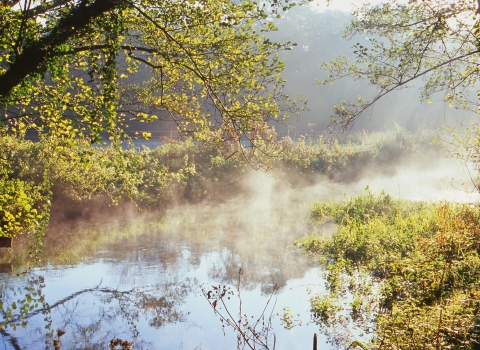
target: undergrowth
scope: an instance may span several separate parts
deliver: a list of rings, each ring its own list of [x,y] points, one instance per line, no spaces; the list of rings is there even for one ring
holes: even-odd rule
[[[306,175],[323,174],[338,181],[347,182],[358,180],[368,171],[384,172],[396,167],[391,167],[418,152],[427,150],[433,139],[433,132],[423,129],[419,129],[415,132],[409,132],[402,128],[398,127],[393,130],[373,132],[360,132],[343,135],[323,135],[316,139],[310,139],[300,138],[298,142],[286,141],[287,145],[281,159],[282,164],[286,167]]]
[[[125,149],[112,146],[93,146],[86,140],[43,139],[38,142],[22,140],[6,134],[0,138],[1,153],[0,158],[0,235],[9,237],[36,230],[41,222],[48,222],[51,202],[60,204],[61,210],[71,204],[79,214],[89,208],[105,207],[125,201],[133,202],[139,209],[152,210],[162,210],[174,204],[185,202],[220,201],[231,198],[242,191],[241,181],[245,172],[249,170],[249,156],[258,161],[263,161],[271,167],[285,170],[298,176],[361,173],[360,168],[371,169],[375,163],[390,162],[397,165],[398,157],[407,158],[428,143],[432,135],[423,130],[413,134],[401,128],[394,131],[368,134],[364,133],[354,134],[341,142],[326,137],[310,141],[303,139],[295,143],[288,138],[269,143],[273,157],[249,154],[249,149],[232,144],[212,144],[189,141],[169,143],[154,149],[129,147]]]
[[[329,334],[331,342],[345,346],[355,341],[362,340],[372,349],[480,349],[480,206],[475,204],[436,203],[414,202],[395,199],[384,193],[375,196],[367,188],[363,195],[337,203],[318,203],[311,209],[311,219],[317,224],[330,219],[339,226],[331,238],[313,235],[295,243],[322,263],[325,267],[328,293],[312,298],[312,313],[317,323]]]

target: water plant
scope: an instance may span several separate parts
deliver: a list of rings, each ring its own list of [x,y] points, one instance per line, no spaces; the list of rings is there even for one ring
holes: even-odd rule
[[[354,198],[347,198],[341,203],[317,203],[311,210],[312,221],[319,222],[329,219],[340,225],[331,238],[320,237],[314,234],[294,243],[324,264],[328,291],[327,296],[342,306],[348,312],[341,312],[325,304],[326,296],[312,297],[312,311],[314,319],[322,326],[327,323],[336,329],[329,329],[331,342],[345,346],[355,340],[364,342],[372,349],[478,349],[480,344],[480,284],[480,206],[475,204],[437,203],[413,202],[395,199],[384,193],[376,195],[367,190],[363,194]]]

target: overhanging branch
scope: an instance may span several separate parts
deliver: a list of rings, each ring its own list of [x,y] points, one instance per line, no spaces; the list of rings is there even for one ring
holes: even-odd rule
[[[124,0],[97,0],[90,2],[86,0],[82,0],[77,6],[67,13],[47,35],[37,41],[32,42],[24,48],[20,54],[16,56],[14,61],[6,72],[0,75],[0,97],[6,98],[12,91],[17,86],[26,78],[31,75],[40,72],[43,64],[45,63],[48,56],[51,55],[58,46],[63,44],[81,30],[87,27],[93,20],[123,4]]]
[[[372,101],[370,101],[363,105],[356,111],[351,115],[347,117],[349,119],[344,123],[337,123],[347,128],[351,125],[351,123],[365,111],[371,107],[380,99],[391,92],[431,72],[450,64],[454,62],[465,58],[480,53],[480,50],[476,50],[460,56],[454,57],[439,64],[420,73],[416,74],[407,80],[401,81],[388,88],[384,88]]]
[[[25,14],[27,18],[32,18],[45,13],[63,5],[73,2],[73,0],[52,0],[54,1],[47,2],[28,10]]]

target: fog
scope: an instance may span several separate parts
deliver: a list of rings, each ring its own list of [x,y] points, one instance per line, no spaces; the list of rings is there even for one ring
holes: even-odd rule
[[[53,221],[45,240],[47,260],[56,261],[58,250],[81,261],[107,261],[115,267],[109,267],[109,275],[121,276],[125,290],[133,286],[146,289],[151,280],[166,280],[175,285],[195,281],[197,295],[199,283],[237,285],[239,267],[246,271],[242,278],[242,290],[252,293],[245,300],[246,305],[257,307],[276,283],[280,289],[281,306],[291,306],[301,300],[307,305],[310,295],[305,292],[305,285],[314,290],[324,290],[317,265],[300,254],[292,242],[314,232],[328,237],[335,229],[334,224],[314,225],[309,220],[309,211],[315,201],[340,201],[360,194],[368,187],[374,194],[383,191],[395,198],[426,201],[478,202],[479,196],[474,190],[471,177],[476,171],[456,159],[447,157],[437,149],[427,147],[416,151],[412,157],[397,157],[394,153],[384,152],[382,164],[360,164],[356,167],[339,171],[331,176],[312,173],[307,176],[285,166],[278,166],[268,172],[248,170],[232,179],[232,189],[201,203],[189,203],[179,200],[161,212],[145,214],[126,204],[108,213],[93,204],[86,219],[80,216],[73,226],[64,212],[79,213],[75,208],[68,209],[63,201],[53,208]],[[294,140],[300,135],[322,133],[328,130],[333,104],[362,95],[367,99],[376,93],[367,83],[344,80],[328,86],[320,86],[315,82],[325,74],[320,69],[320,64],[341,55],[352,55],[352,47],[356,42],[366,43],[366,37],[347,41],[342,38],[343,29],[351,20],[344,2],[337,0],[327,9],[315,4],[293,8],[275,23],[279,30],[269,34],[271,39],[280,42],[291,41],[297,43],[292,50],[280,53],[285,65],[286,92],[293,97],[300,95],[308,102],[308,111],[275,127],[281,136],[291,135]],[[357,120],[351,132],[362,130],[390,130],[399,126],[415,132],[420,126],[434,130],[444,125],[452,127],[466,121],[471,114],[448,108],[440,99],[430,104],[419,102],[419,90],[413,87],[389,94]],[[91,227],[103,233],[96,244],[84,244],[85,251],[80,252],[70,238],[86,236],[80,240],[89,241]],[[184,310],[193,310],[210,306],[204,301],[190,297]],[[218,339],[205,340],[186,325],[192,340],[216,345]],[[304,305],[292,307],[294,313],[303,313],[304,320],[309,318],[309,307]],[[281,341],[301,346],[297,337],[285,334]],[[204,323],[205,314],[202,308],[201,317],[188,322]],[[318,327],[302,330],[308,338]],[[157,123],[152,129],[166,130],[165,123]]]
[[[363,193],[366,188],[377,194],[383,191],[395,198],[430,202],[447,201],[477,203],[480,198],[472,183],[477,170],[453,157],[447,157],[437,148],[428,146],[411,152],[411,156],[398,156],[398,148],[383,150],[379,162],[368,164],[360,160],[358,164],[327,175],[312,171],[306,174],[280,163],[268,171],[242,170],[232,171],[231,189],[215,195],[207,200],[195,203],[179,199],[159,211],[149,212],[124,201],[117,206],[107,207],[104,198],[78,203],[55,191],[51,222],[44,240],[44,265],[34,271],[46,281],[40,284],[50,305],[60,305],[58,301],[67,300],[46,326],[43,317],[31,318],[29,326],[14,333],[26,347],[45,341],[42,328],[66,329],[65,338],[74,342],[75,333],[95,323],[98,327],[87,336],[104,345],[106,337],[122,336],[129,339],[128,327],[138,328],[137,348],[164,348],[230,348],[235,346],[236,335],[223,336],[220,322],[201,292],[204,285],[226,284],[237,286],[239,267],[245,271],[242,280],[246,309],[257,317],[275,283],[280,288],[278,309],[287,305],[307,323],[310,318],[309,299],[312,293],[323,292],[325,287],[318,264],[302,255],[292,242],[314,233],[330,237],[336,228],[332,223],[317,225],[309,221],[309,212],[315,202],[338,201]],[[277,126],[280,136],[313,134],[327,131],[332,113],[332,105],[343,99],[354,99],[360,92],[367,98],[376,92],[366,84],[346,80],[327,86],[318,86],[315,81],[322,78],[320,64],[341,55],[352,55],[352,44],[367,39],[359,38],[349,42],[342,39],[342,31],[351,19],[349,2],[334,0],[328,8],[319,0],[307,6],[296,7],[277,20],[278,32],[270,34],[272,39],[282,42],[289,40],[299,45],[280,54],[285,63],[286,92],[293,97],[301,94],[308,103],[308,111]],[[388,130],[401,127],[414,131],[421,126],[434,130],[442,125],[455,126],[467,120],[470,114],[451,109],[439,100],[431,104],[418,102],[419,89],[411,88],[390,94],[356,122],[352,131],[365,130]],[[311,323],[297,333],[285,331],[277,318],[275,326],[279,334],[279,349],[311,348],[311,336],[319,326]],[[27,264],[28,238],[22,237],[12,249],[0,255],[0,262],[13,265],[17,273]],[[126,303],[117,308],[113,297],[83,297],[83,292],[101,284],[115,295],[118,290],[133,291]],[[16,277],[12,274],[10,283],[15,287],[30,283],[20,274]],[[160,132],[170,132],[165,121],[147,127]]]
[[[223,199],[195,204],[185,204],[172,207],[163,216],[163,226],[174,238],[176,234],[192,234],[189,239],[198,239],[207,250],[219,250],[226,247],[230,253],[223,260],[221,265],[216,265],[212,273],[219,281],[233,283],[237,277],[236,272],[239,266],[247,267],[250,272],[246,285],[252,287],[257,283],[268,286],[275,282],[283,287],[288,279],[294,277],[298,278],[307,271],[290,261],[296,249],[292,245],[293,241],[313,232],[330,235],[334,228],[330,226],[315,226],[309,220],[309,210],[314,202],[339,201],[363,193],[367,187],[373,192],[378,194],[383,191],[395,198],[433,202],[441,201],[478,202],[479,196],[473,189],[469,173],[462,163],[455,159],[442,157],[441,153],[434,150],[427,150],[410,159],[390,165],[388,171],[379,172],[375,167],[364,172],[361,178],[348,182],[342,182],[320,175],[307,179],[296,173],[285,169],[275,169],[268,173],[250,170],[240,178],[240,195],[229,198],[227,193]]]
[[[345,28],[353,18],[350,14],[353,2],[334,1],[327,7],[325,1],[319,0],[308,5],[294,7],[275,21],[278,31],[268,34],[270,38],[279,42],[290,41],[297,44],[291,51],[282,52],[281,57],[285,64],[283,76],[286,80],[285,91],[293,98],[301,95],[302,99],[308,101],[308,111],[302,112],[299,118],[292,118],[283,125],[278,125],[277,130],[284,132],[289,129],[301,133],[326,130],[333,114],[332,106],[343,100],[350,101],[355,100],[359,94],[367,100],[375,95],[376,90],[366,82],[356,82],[346,79],[336,82],[331,85],[320,86],[316,82],[323,79],[325,72],[321,71],[320,65],[342,55],[354,58],[353,47],[356,43],[369,47],[368,38],[359,35],[348,41],[342,37]],[[446,124],[456,126],[472,117],[472,113],[450,108],[444,103],[442,95],[432,96],[433,103],[419,102],[420,89],[424,81],[420,80],[406,88],[389,94],[376,103],[374,107],[355,121],[353,130],[373,130],[390,129],[396,124],[413,131],[422,125],[433,130]],[[364,1],[353,1],[354,6],[360,6]]]
[[[307,133],[331,131],[330,125],[334,104],[338,104],[342,101],[355,101],[359,95],[368,100],[378,92],[366,82],[356,82],[346,79],[324,86],[318,85],[317,81],[323,79],[326,74],[320,67],[322,63],[329,62],[337,57],[344,55],[354,59],[353,46],[357,43],[368,46],[368,38],[359,35],[348,41],[342,37],[344,30],[353,18],[350,13],[354,7],[358,7],[367,2],[334,0],[327,5],[327,0],[317,0],[307,5],[294,7],[281,15],[280,19],[272,19],[279,30],[266,34],[270,40],[282,43],[289,41],[298,45],[291,47],[292,51],[285,51],[278,53],[286,66],[281,76],[286,80],[284,90],[293,100],[301,95],[301,100],[307,102],[307,110],[300,113],[298,117],[293,115],[287,121],[273,122],[278,133],[283,137],[288,134],[294,138]],[[390,129],[398,125],[414,131],[421,125],[432,130],[445,125],[456,127],[466,123],[474,114],[448,107],[441,94],[432,96],[432,103],[420,102],[420,88],[424,81],[418,80],[398,91],[393,91],[376,103],[374,107],[367,111],[355,121],[352,130],[381,130]],[[149,124],[134,122],[129,123],[130,131],[147,130],[154,132],[154,137],[170,137],[177,126],[168,116],[158,113],[161,120]],[[141,80],[147,78],[141,74],[137,77]],[[382,1],[367,1],[371,4],[379,3]]]

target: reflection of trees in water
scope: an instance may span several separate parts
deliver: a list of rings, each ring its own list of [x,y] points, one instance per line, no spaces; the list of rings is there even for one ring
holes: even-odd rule
[[[176,276],[181,280],[183,272],[186,268],[197,268],[203,263],[207,262],[210,278],[221,283],[235,284],[238,268],[243,267],[245,271],[244,286],[245,290],[251,290],[260,285],[263,292],[269,294],[272,285],[278,284],[282,289],[291,278],[301,278],[312,265],[307,259],[303,259],[293,245],[294,240],[304,236],[307,231],[298,216],[288,215],[281,211],[274,212],[268,217],[263,217],[259,214],[253,215],[243,215],[232,208],[223,208],[221,213],[211,214],[216,211],[207,206],[185,209],[165,218],[162,227],[158,227],[157,231],[151,229],[146,233],[128,237],[107,246],[108,252],[105,257],[111,258],[125,266],[124,277],[141,273],[145,268],[158,267],[168,276]]]
[[[74,255],[78,261],[90,256],[95,256],[95,251],[102,251],[102,257],[120,264],[124,277],[138,274],[151,267],[160,268],[169,276],[181,276],[186,266],[197,267],[206,259],[210,259],[209,278],[222,283],[234,283],[239,266],[245,268],[244,287],[248,291],[260,284],[263,292],[269,293],[271,286],[276,283],[281,287],[285,286],[289,279],[302,277],[311,265],[306,259],[300,259],[297,250],[291,245],[294,240],[305,235],[307,231],[301,219],[285,210],[270,211],[267,216],[263,216],[262,212],[248,213],[238,211],[236,205],[224,206],[221,213],[207,206],[186,208],[161,220],[143,217],[122,222],[118,221],[76,226],[68,228],[61,226],[62,238],[46,242],[47,249],[45,253],[46,261],[59,261],[59,256]],[[184,256],[182,252],[189,253]]]
[[[236,201],[222,206],[221,212],[211,207],[206,206],[186,208],[172,217],[167,217],[164,234],[170,233],[170,242],[175,241],[179,244],[186,239],[190,241],[189,249],[191,253],[190,265],[198,265],[207,254],[211,260],[209,270],[209,277],[217,282],[234,284],[237,277],[238,268],[242,267],[245,271],[243,285],[246,290],[251,290],[260,285],[263,293],[270,294],[272,285],[278,284],[282,289],[291,278],[301,278],[312,265],[307,259],[303,259],[292,244],[294,240],[305,235],[308,231],[301,213],[295,212],[292,208],[266,205],[266,209],[258,210],[254,207],[249,209],[250,202],[246,201],[240,202]]]
[[[150,327],[159,328],[167,324],[171,324],[179,322],[185,322],[188,314],[178,310],[178,299],[182,300],[187,297],[188,291],[184,288],[176,288],[175,292],[169,291],[160,297],[152,296],[153,295],[143,294],[142,297],[137,299],[138,301],[135,306],[143,312],[148,317]]]
[[[277,284],[280,290],[286,286],[287,282],[291,279],[303,277],[311,265],[307,263],[299,262],[298,255],[296,252],[288,252],[284,254],[278,254],[270,256],[266,259],[258,252],[253,251],[252,254],[245,255],[241,259],[239,255],[230,254],[226,255],[219,263],[214,265],[209,271],[210,278],[221,283],[235,284],[239,266],[246,272],[242,278],[243,290],[252,290],[259,286],[263,294],[270,294],[272,287]]]
[[[198,282],[191,284],[186,280],[184,275],[187,270],[193,271],[202,264],[208,268],[208,277],[216,283],[236,285],[239,267],[243,267],[242,290],[253,290],[259,285],[263,294],[269,294],[276,283],[282,289],[290,279],[303,277],[311,265],[306,259],[301,259],[292,242],[309,232],[304,223],[303,214],[288,207],[236,201],[222,206],[192,206],[169,212],[164,219],[146,216],[130,217],[122,221],[117,218],[106,218],[101,222],[69,223],[51,227],[45,241],[45,261],[51,264],[71,263],[94,257],[100,257],[112,266],[125,282],[124,292],[98,287],[76,293],[51,305],[47,305],[44,300],[26,301],[26,312],[21,318],[18,309],[12,314],[19,319],[2,327],[4,339],[8,339],[8,333],[17,337],[20,349],[30,336],[24,333],[36,334],[32,330],[41,331],[42,340],[51,348],[58,328],[66,330],[61,340],[63,344],[76,343],[75,348],[105,348],[109,341],[115,337],[132,340],[135,349],[154,348],[143,340],[137,325],[146,319],[150,327],[157,328],[170,324],[185,321],[188,314],[179,309]],[[4,318],[7,311],[6,307],[19,298],[26,299],[26,286],[22,286],[23,296],[15,295],[12,289],[4,288],[2,296]],[[151,278],[157,278],[163,282],[154,287],[130,290],[133,276],[146,279],[144,285],[151,284]],[[0,260],[11,261],[12,256],[21,256],[18,244],[13,251],[0,255]],[[37,281],[33,286],[40,299],[43,282]],[[18,323],[17,327],[27,321],[26,330],[14,331],[12,325]],[[149,271],[154,271],[156,277],[149,276]],[[18,349],[13,344],[10,340],[11,348]]]
[[[13,349],[28,348],[28,344],[23,344],[24,340],[36,344],[45,343],[46,347],[51,347],[55,340],[60,339],[57,332],[60,328],[66,332],[61,338],[62,344],[68,344],[70,348],[81,349],[104,349],[113,338],[120,336],[130,339],[135,349],[153,348],[153,344],[144,341],[136,325],[143,320],[148,320],[150,327],[159,328],[169,324],[185,321],[188,313],[179,310],[191,289],[188,285],[176,283],[160,284],[147,290],[136,289],[124,291],[97,286],[89,289],[81,290],[51,304],[47,303],[43,294],[45,283],[44,278],[31,275],[22,285],[18,284],[14,287],[4,286],[1,291],[0,320],[0,334]],[[36,335],[41,339],[33,339]]]
[[[10,333],[4,329],[2,328],[0,328],[0,333],[2,337],[4,340],[4,345],[6,346],[7,342],[14,350],[20,350],[22,349],[19,344],[17,339],[14,337],[12,337]]]
[[[305,259],[301,259],[292,245],[293,241],[311,232],[305,223],[306,209],[298,197],[285,197],[284,190],[273,187],[265,193],[217,204],[207,204],[183,206],[168,211],[160,218],[160,214],[141,214],[126,210],[119,209],[120,214],[109,217],[93,218],[89,221],[71,221],[53,225],[49,229],[45,238],[45,262],[56,265],[77,263],[85,259],[99,256],[124,266],[126,276],[151,267],[162,270],[171,277],[182,275],[185,267],[196,268],[207,259],[210,266],[209,277],[221,283],[234,283],[236,272],[241,265],[245,270],[244,288],[248,290],[253,289],[260,283],[262,290],[276,283],[283,288],[289,279],[302,277],[311,265]],[[21,241],[8,253],[0,252],[0,262],[13,262],[16,269],[22,262]]]
[[[121,241],[129,237],[134,237],[140,234],[147,234],[152,231],[158,232],[158,222],[149,220],[147,215],[139,213],[134,218],[130,215],[116,216],[106,216],[101,219],[92,219],[92,221],[70,221],[54,224],[49,227],[43,240],[44,262],[53,265],[75,264],[95,255],[97,251],[104,250],[107,245],[113,242]],[[0,251],[0,263],[12,263],[15,268],[26,265],[28,261],[27,251],[30,245],[29,238],[24,235],[14,240],[13,249]]]
[[[207,258],[211,267],[209,273],[210,278],[223,283],[234,283],[239,266],[245,268],[244,287],[248,291],[260,284],[263,292],[269,293],[271,286],[276,283],[282,288],[290,278],[302,278],[311,265],[306,259],[299,258],[298,252],[292,245],[293,241],[309,232],[302,213],[290,207],[269,204],[265,207],[245,201],[234,201],[230,203],[224,203],[221,207],[208,205],[184,207],[170,212],[162,219],[151,216],[142,216],[121,221],[116,218],[105,219],[103,223],[95,222],[50,228],[51,232],[61,232],[61,236],[46,242],[46,260],[61,262],[61,257],[66,255],[75,256],[77,260],[93,256],[99,250],[104,251],[102,257],[118,262],[125,267],[125,276],[141,273],[143,269],[153,267],[162,269],[168,276],[179,276],[187,265],[196,268]]]
[[[43,296],[42,291],[45,286],[43,277],[32,276],[27,278],[22,285],[9,285],[8,283],[4,283],[0,288],[1,292],[0,299],[0,314],[2,317],[0,324],[0,328],[4,329],[9,325],[14,331],[18,327],[26,326],[26,320],[42,312],[45,308],[39,308],[39,306],[43,306],[46,304],[44,294]]]

